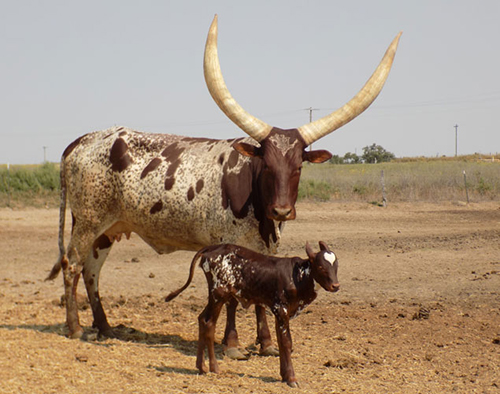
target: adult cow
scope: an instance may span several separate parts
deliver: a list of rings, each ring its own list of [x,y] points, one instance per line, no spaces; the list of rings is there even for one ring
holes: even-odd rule
[[[204,70],[207,86],[213,98],[224,113],[251,138],[224,140],[192,138],[173,135],[140,133],[123,127],[116,127],[84,135],[69,145],[63,153],[61,163],[61,198],[59,240],[60,257],[47,278],[52,279],[63,269],[68,335],[74,339],[82,336],[75,297],[78,280],[82,273],[92,309],[95,326],[102,335],[113,336],[101,304],[98,287],[100,271],[114,241],[135,232],[158,253],[168,253],[178,250],[197,250],[205,246],[222,243],[234,243],[265,253],[276,253],[283,221],[295,219],[295,206],[302,163],[306,161],[318,163],[328,160],[332,155],[325,150],[311,151],[305,150],[310,144],[345,124],[363,112],[374,100],[382,89],[391,67],[400,35],[392,42],[377,69],[358,94],[341,108],[323,118],[295,129],[284,130],[270,126],[246,112],[231,96],[223,80],[217,53],[217,15],[209,29],[204,58]],[[223,343],[230,349],[237,347],[237,336],[234,324],[235,303],[228,310],[228,321]],[[271,344],[263,307],[257,307],[258,336],[264,352]],[[66,252],[63,239],[67,199],[70,205],[73,221],[71,238]]]

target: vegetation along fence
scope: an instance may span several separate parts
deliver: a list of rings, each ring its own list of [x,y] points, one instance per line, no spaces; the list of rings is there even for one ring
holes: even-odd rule
[[[385,192],[388,202],[445,201],[464,201],[477,202],[495,200],[500,200],[500,161],[487,161],[473,157],[459,157],[451,159],[399,159],[388,162],[373,164],[304,164],[299,191],[299,199],[309,199],[321,201],[357,201],[378,204],[382,204],[382,171]],[[59,164],[46,163],[41,165],[20,165],[14,166],[0,165],[0,207],[13,206],[55,207],[59,205]]]

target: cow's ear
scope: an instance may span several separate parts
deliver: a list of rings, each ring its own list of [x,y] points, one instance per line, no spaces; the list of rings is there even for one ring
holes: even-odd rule
[[[313,251],[309,243],[307,241],[305,246],[306,252],[308,256],[310,261],[313,262],[316,255]]]
[[[241,154],[245,156],[252,157],[261,157],[261,152],[260,148],[250,144],[241,142],[237,142],[233,144],[233,148]]]
[[[304,151],[303,154],[303,161],[307,161],[313,163],[322,163],[330,159],[331,159],[332,155],[329,151],[323,150],[318,150],[314,151]]]

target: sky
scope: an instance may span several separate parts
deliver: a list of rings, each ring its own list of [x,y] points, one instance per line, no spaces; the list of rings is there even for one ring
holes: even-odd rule
[[[382,93],[366,111],[348,124],[314,143],[314,149],[324,149],[341,156],[348,152],[363,154],[363,147],[376,143],[399,157],[418,156],[450,156],[475,153],[499,155],[500,149],[500,64],[500,0],[489,0],[349,1],[326,0],[306,1],[288,0],[216,1],[134,1],[0,0],[0,164],[36,164],[45,161],[58,162],[66,146],[85,133],[118,125],[146,132],[177,134],[196,137],[229,138],[245,136],[220,110],[210,96],[203,77],[203,55],[206,36],[214,15],[218,14],[219,33],[218,40],[219,57],[225,81],[232,95],[247,112],[273,126],[284,128],[299,127],[309,122],[311,107],[313,120],[326,115],[345,104],[358,92],[375,69],[393,38],[403,30],[393,67]]]

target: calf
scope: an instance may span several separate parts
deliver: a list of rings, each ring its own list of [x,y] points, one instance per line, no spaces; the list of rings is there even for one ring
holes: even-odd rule
[[[204,272],[208,283],[209,297],[208,304],[199,316],[199,338],[196,365],[201,374],[207,372],[204,359],[205,346],[208,350],[210,372],[219,372],[214,350],[214,335],[217,320],[223,304],[240,302],[245,308],[253,304],[269,307],[276,319],[276,330],[280,361],[280,373],[283,381],[292,387],[298,387],[291,360],[292,342],[289,327],[289,320],[297,315],[316,298],[315,281],[327,291],[336,292],[339,288],[337,276],[338,262],[336,256],[323,241],[319,241],[320,252],[314,253],[307,242],[306,246],[307,260],[298,257],[284,258],[263,255],[240,246],[225,244],[206,247],[200,250],[192,260],[188,279],[184,286],[165,297],[167,302],[173,299],[188,287],[193,278],[195,264],[201,258],[200,265]]]

